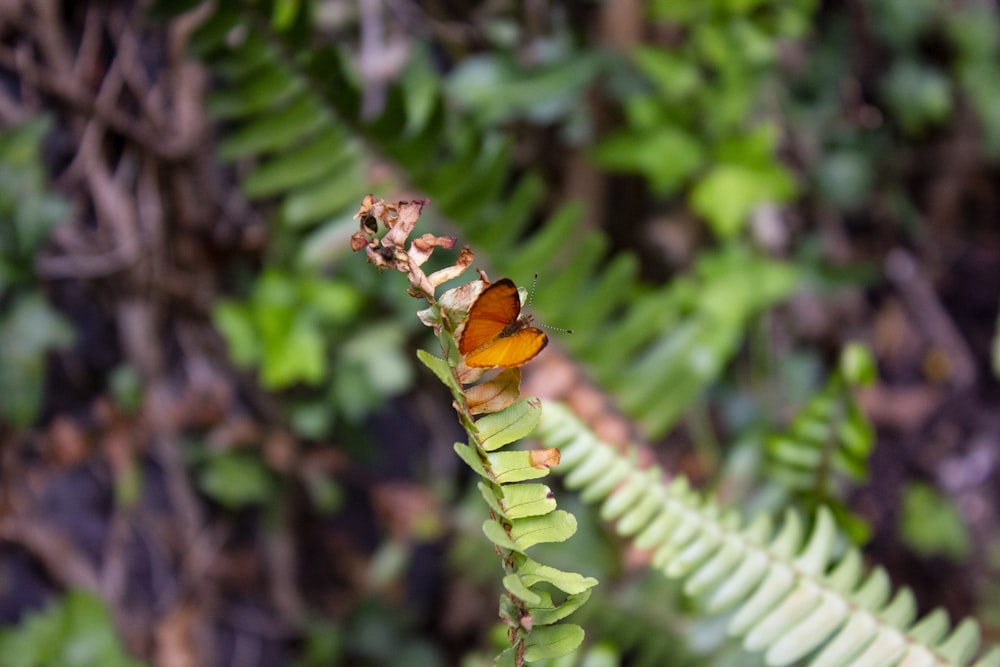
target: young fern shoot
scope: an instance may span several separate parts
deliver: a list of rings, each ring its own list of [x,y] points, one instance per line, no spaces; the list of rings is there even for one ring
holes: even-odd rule
[[[462,274],[471,264],[475,255],[466,246],[453,265],[426,276],[421,268],[436,247],[452,249],[456,239],[428,234],[409,240],[425,201],[386,203],[368,194],[355,217],[361,220],[360,229],[351,238],[354,251],[364,249],[370,262],[381,269],[393,268],[408,275],[411,295],[427,300],[429,306],[417,314],[422,322],[433,329],[441,344],[441,358],[421,350],[417,356],[450,389],[459,421],[468,434],[467,442],[455,443],[455,452],[481,478],[478,487],[489,509],[482,529],[500,557],[503,573],[499,615],[507,627],[511,645],[496,658],[496,665],[519,667],[527,663],[564,656],[575,650],[584,639],[582,627],[560,622],[585,603],[598,580],[580,574],[558,570],[532,560],[526,553],[534,544],[561,542],[573,535],[577,526],[574,515],[558,509],[551,488],[539,482],[560,459],[558,449],[511,450],[507,447],[532,433],[542,416],[539,399],[520,396],[520,366],[530,361],[546,346],[547,338],[521,311],[521,295],[511,279],[490,282],[482,270],[479,278],[436,297],[436,287]]]

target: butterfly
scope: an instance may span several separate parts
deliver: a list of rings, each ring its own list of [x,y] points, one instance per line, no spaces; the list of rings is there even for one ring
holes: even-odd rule
[[[491,284],[483,290],[471,307],[459,343],[459,351],[465,358],[466,366],[480,368],[520,366],[535,357],[548,344],[548,337],[543,331],[530,325],[531,315],[521,315],[521,301],[517,287],[511,280],[505,278]]]

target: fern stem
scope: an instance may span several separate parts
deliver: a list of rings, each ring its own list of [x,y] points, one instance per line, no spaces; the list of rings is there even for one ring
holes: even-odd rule
[[[721,448],[710,418],[707,401],[702,397],[693,402],[686,416],[686,420],[691,436],[693,445],[703,468],[713,475],[718,472],[722,458]]]

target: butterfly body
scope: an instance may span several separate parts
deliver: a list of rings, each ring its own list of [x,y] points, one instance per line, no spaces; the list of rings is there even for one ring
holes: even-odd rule
[[[536,356],[547,344],[548,338],[544,332],[531,325],[531,315],[521,315],[520,295],[515,284],[510,279],[502,279],[486,287],[470,308],[459,342],[459,351],[465,358],[466,365],[473,368],[512,367],[522,365]]]
[[[523,315],[514,322],[506,326],[498,336],[498,338],[510,337],[516,334],[523,329],[528,328],[533,318],[529,315]]]

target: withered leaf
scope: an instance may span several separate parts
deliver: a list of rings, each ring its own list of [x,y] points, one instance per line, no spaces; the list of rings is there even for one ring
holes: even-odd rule
[[[550,468],[559,464],[561,457],[560,451],[554,447],[545,449],[531,450],[530,457],[531,465],[538,468]]]
[[[469,388],[465,391],[468,407],[472,414],[483,414],[497,412],[517,401],[520,397],[519,389],[521,376],[520,369],[516,368],[508,368],[489,381]]]

